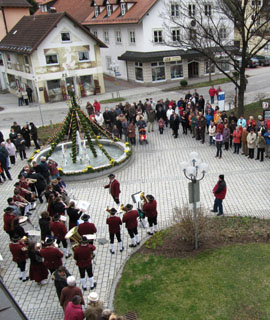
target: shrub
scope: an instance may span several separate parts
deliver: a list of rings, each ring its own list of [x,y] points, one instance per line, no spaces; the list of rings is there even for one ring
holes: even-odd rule
[[[180,84],[182,87],[186,87],[188,84],[187,80],[182,80],[181,79]]]

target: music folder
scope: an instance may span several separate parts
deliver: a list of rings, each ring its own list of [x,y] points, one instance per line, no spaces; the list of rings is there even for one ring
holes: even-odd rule
[[[141,201],[140,196],[140,195],[142,192],[143,191],[138,191],[140,192],[137,192],[131,195],[131,196],[133,203],[137,203]]]

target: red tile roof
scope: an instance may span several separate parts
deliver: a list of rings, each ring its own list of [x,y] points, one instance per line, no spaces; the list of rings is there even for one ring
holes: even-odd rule
[[[66,13],[49,13],[44,15],[40,15],[24,16],[12,29],[4,38],[0,43],[0,51],[16,52],[23,54],[31,54],[47,36],[62,18],[65,17],[69,18],[69,19],[86,33],[97,42],[100,47],[107,47],[104,43],[98,39],[83,26],[70,16]]]
[[[0,0],[0,7],[8,7],[25,8],[29,8],[33,6],[29,4],[28,1],[24,0]]]
[[[91,7],[91,11],[88,17],[84,20],[83,24],[85,25],[116,24],[123,24],[138,23],[144,16],[155,4],[159,0],[137,0],[132,7],[128,10],[124,16],[121,16],[120,6],[112,13],[110,17],[107,17],[106,9],[101,12],[97,18],[95,18],[94,13],[94,7]],[[128,0],[125,2],[134,2]]]

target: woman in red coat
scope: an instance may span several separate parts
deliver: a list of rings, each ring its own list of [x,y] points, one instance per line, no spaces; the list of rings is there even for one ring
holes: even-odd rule
[[[240,144],[241,142],[242,130],[240,130],[239,126],[237,126],[233,133],[233,137],[234,149],[234,153],[235,153],[239,154]]]
[[[30,260],[30,271],[29,276],[30,274],[30,280],[34,280],[35,281],[39,284],[43,285],[47,283],[48,271],[43,262],[43,259],[40,254],[38,245],[35,243],[29,243],[28,248],[28,256]]]

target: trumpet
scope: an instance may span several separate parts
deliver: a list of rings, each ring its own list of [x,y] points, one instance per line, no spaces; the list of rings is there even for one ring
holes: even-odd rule
[[[118,209],[117,214],[121,214],[126,212],[127,211],[124,205],[122,204],[121,203],[119,210]]]

